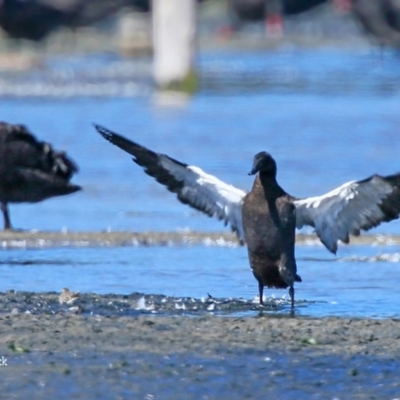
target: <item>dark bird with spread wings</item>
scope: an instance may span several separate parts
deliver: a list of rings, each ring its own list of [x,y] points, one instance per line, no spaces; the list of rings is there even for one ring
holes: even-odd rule
[[[367,231],[383,222],[387,222],[398,218],[400,213],[400,174],[386,176],[374,175],[364,180],[348,182],[324,195],[300,199],[287,194],[276,181],[276,162],[266,151],[255,155],[252,173],[258,173],[251,192],[247,193],[206,173],[198,167],[189,165],[176,160],[164,154],[156,153],[101,126],[94,125],[98,132],[107,140],[133,156],[133,161],[144,168],[144,171],[177,195],[180,201],[211,216],[221,219],[235,231],[240,241],[248,246],[250,264],[259,283],[260,303],[262,304],[263,286],[282,288],[288,287],[292,302],[294,296],[293,283],[302,279],[297,275],[294,255],[295,227],[299,229],[307,225],[313,227],[321,241],[329,251],[336,254],[339,241],[349,243],[351,235],[359,235],[361,230]]]
[[[69,194],[81,190],[80,186],[70,184],[70,180],[77,171],[77,166],[65,153],[54,150],[50,144],[38,141],[25,126],[0,122],[0,197],[1,207],[4,218],[4,229],[12,229],[7,203],[38,202],[51,197]]]

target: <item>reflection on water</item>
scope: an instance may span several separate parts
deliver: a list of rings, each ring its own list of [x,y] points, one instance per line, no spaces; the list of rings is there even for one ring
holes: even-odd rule
[[[1,118],[9,122],[27,124],[40,139],[52,142],[57,148],[66,150],[79,164],[80,172],[73,180],[85,189],[80,193],[31,205],[11,205],[11,215],[14,226],[30,230],[62,231],[133,232],[219,232],[223,228],[220,222],[208,218],[179,203],[174,196],[151,179],[122,152],[102,139],[91,126],[92,122],[100,123],[158,151],[203,169],[243,189],[250,189],[253,180],[247,176],[253,155],[261,150],[269,150],[277,160],[281,185],[291,194],[301,197],[321,194],[349,180],[364,178],[374,173],[389,174],[400,171],[398,142],[400,73],[398,57],[388,52],[380,59],[368,51],[331,49],[319,50],[287,48],[277,51],[238,52],[212,52],[200,56],[201,90],[189,103],[169,106],[154,100],[150,79],[150,60],[122,61],[110,55],[49,59],[44,68],[24,74],[0,74]],[[219,298],[242,298],[253,301],[256,293],[256,283],[249,269],[245,248],[198,245],[159,247],[61,248],[47,247],[45,242],[42,249],[18,248],[1,252],[2,290],[59,290],[64,286],[85,292],[145,293],[202,298],[208,293]],[[304,282],[297,285],[296,298],[308,301],[298,306],[301,315],[320,315],[399,316],[393,297],[400,272],[396,265],[400,251],[396,242],[389,246],[342,246],[336,260],[315,240],[310,240],[307,246],[298,246],[299,270]],[[374,230],[376,245],[383,236],[383,243],[389,244],[391,235],[400,235],[400,222],[391,222]],[[266,291],[278,297],[287,296],[285,291]]]

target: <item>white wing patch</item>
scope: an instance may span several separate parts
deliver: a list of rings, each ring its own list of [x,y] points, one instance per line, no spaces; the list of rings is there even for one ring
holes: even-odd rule
[[[226,225],[230,225],[233,231],[237,233],[241,242],[244,243],[244,233],[242,221],[242,205],[246,192],[224,182],[212,175],[206,173],[198,167],[194,166],[183,167],[166,156],[160,156],[160,163],[176,180],[182,182],[183,186],[181,190],[177,192],[179,199],[200,210],[211,216],[215,217],[224,221]]]
[[[331,252],[336,253],[339,240],[348,243],[350,234],[357,235],[363,230],[367,230],[378,225],[384,221],[389,221],[399,217],[400,209],[400,174],[384,177],[376,175],[361,181],[351,181],[324,195],[302,199],[292,199],[296,207],[296,225],[299,229],[306,225],[314,227],[317,234],[322,242]],[[211,216],[225,221],[238,235],[241,242],[245,243],[242,216],[242,206],[246,192],[225,183],[214,176],[207,174],[198,167],[188,165],[162,154],[156,153],[100,126],[94,125],[99,133],[107,140],[133,156],[136,163],[144,168],[145,172],[167,187],[172,192],[176,193],[179,200]]]
[[[309,225],[314,227],[317,234],[323,243],[331,252],[336,253],[337,249],[337,244],[339,240],[348,243],[350,234],[357,235],[363,230],[367,230],[377,225],[384,220],[385,216],[380,207],[384,199],[393,192],[394,187],[379,176],[374,176],[368,180],[359,182],[355,181],[349,182],[324,195],[294,201],[296,208],[296,216],[297,228],[301,228],[305,225]]]

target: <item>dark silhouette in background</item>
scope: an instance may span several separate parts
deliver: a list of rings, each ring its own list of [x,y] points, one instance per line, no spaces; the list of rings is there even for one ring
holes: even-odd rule
[[[352,0],[351,8],[354,16],[368,34],[373,35],[380,45],[400,48],[400,1],[396,0]]]
[[[229,9],[236,15],[238,19],[245,21],[258,21],[265,20],[269,13],[280,12],[284,15],[300,14],[326,2],[330,0],[229,0]]]
[[[273,35],[275,34],[280,35],[283,31],[283,20],[286,15],[296,15],[307,11],[315,7],[325,3],[330,0],[228,0],[228,9],[232,22],[231,29],[234,31],[240,29],[243,23],[248,22],[265,21],[267,32]]]
[[[400,47],[400,0],[227,0],[230,20],[230,26],[221,30],[228,36],[242,27],[244,23],[265,21],[267,32],[272,36],[282,36],[284,18],[306,12],[325,3],[332,3],[339,9],[351,12],[354,17],[360,24],[365,32],[375,37],[380,45],[395,47]],[[0,0],[0,27],[12,38],[39,41],[61,27],[77,28],[91,25],[109,17],[127,7],[140,12],[151,12],[151,0]],[[199,4],[206,0],[198,0]]]
[[[80,186],[70,184],[70,180],[78,169],[74,162],[63,152],[59,152],[53,149],[50,144],[38,141],[24,125],[16,125],[0,122],[0,198],[1,208],[4,218],[4,229],[12,229],[8,208],[8,203],[32,202],[38,202],[51,197],[69,194],[81,190]]]
[[[284,17],[299,14],[310,10],[322,4],[330,2],[334,4],[338,10],[345,12],[351,12],[356,21],[358,21],[362,27],[364,32],[374,36],[380,45],[395,47],[400,47],[400,0],[228,0],[228,5],[230,17],[232,22],[231,27],[231,31],[239,30],[244,23],[249,22],[265,21],[267,32],[273,35],[275,34],[280,35],[283,33],[283,25]]]
[[[60,27],[67,27],[74,28],[88,26],[104,19],[114,14],[124,7],[131,7],[141,11],[149,11],[149,0],[42,0],[0,0],[0,26],[10,37],[18,39],[26,39],[34,41],[40,41]]]

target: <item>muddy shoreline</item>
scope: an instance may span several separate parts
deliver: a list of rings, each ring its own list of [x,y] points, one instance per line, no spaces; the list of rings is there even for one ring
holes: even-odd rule
[[[81,351],[88,350],[105,352],[144,351],[160,354],[189,352],[196,354],[218,353],[222,349],[233,351],[270,351],[293,352],[312,351],[319,354],[332,354],[353,355],[360,354],[387,357],[400,357],[400,320],[391,319],[385,320],[337,318],[321,318],[273,317],[266,315],[255,318],[237,317],[223,318],[211,315],[197,317],[141,315],[134,317],[106,316],[82,316],[71,313],[55,315],[37,315],[21,314],[0,316],[2,336],[2,353],[9,355],[16,353],[71,351]]]
[[[218,316],[211,312],[183,315],[179,311],[155,314],[152,308],[138,307],[138,297],[109,295],[80,295],[88,298],[72,304],[60,304],[58,309],[49,309],[48,305],[58,302],[58,293],[17,293],[9,292],[0,294],[0,303],[3,309],[0,319],[1,342],[0,355],[7,365],[0,367],[7,398],[32,398],[32,390],[40,399],[65,398],[72,395],[77,399],[137,399],[219,399],[228,392],[233,399],[251,399],[274,398],[278,399],[319,398],[395,399],[400,391],[398,372],[400,365],[400,319],[319,318],[292,317],[288,314],[260,313],[252,317]],[[110,308],[79,313],[76,308],[77,303],[88,308],[87,300],[102,303]],[[116,312],[124,301],[136,306],[136,313],[128,315]]]

